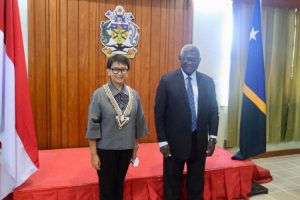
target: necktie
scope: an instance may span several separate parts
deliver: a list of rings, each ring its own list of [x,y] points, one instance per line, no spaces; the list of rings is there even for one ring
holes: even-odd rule
[[[192,126],[192,131],[194,132],[196,130],[197,126],[197,122],[195,106],[194,97],[191,81],[192,79],[189,75],[188,78],[187,91],[188,101],[189,99],[189,104],[191,112]]]

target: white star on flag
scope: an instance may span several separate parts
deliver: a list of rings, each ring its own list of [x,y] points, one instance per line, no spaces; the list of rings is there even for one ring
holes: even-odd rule
[[[256,32],[252,26],[252,28],[250,34],[249,40],[253,39],[256,40],[256,34],[260,31],[256,30]]]

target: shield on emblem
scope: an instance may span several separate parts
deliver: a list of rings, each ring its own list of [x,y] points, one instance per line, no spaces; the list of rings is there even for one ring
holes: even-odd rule
[[[122,54],[129,58],[134,58],[135,54],[137,53],[137,49],[134,47],[138,44],[139,36],[139,32],[138,34],[139,27],[131,21],[135,18],[131,13],[126,13],[123,7],[119,5],[115,9],[114,11],[106,11],[105,16],[110,19],[107,21],[102,21],[100,25],[101,33],[100,32],[101,42],[104,46],[102,52],[108,57],[109,57],[115,54]]]

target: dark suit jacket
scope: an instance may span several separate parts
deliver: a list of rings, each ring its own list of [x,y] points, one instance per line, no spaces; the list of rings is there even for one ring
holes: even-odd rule
[[[158,142],[167,141],[170,147],[171,153],[174,158],[181,159],[188,159],[191,154],[192,135],[191,124],[191,114],[183,75],[181,69],[175,71],[164,75],[161,79],[157,90],[155,102],[155,120]],[[218,113],[218,105],[217,105],[214,81],[208,76],[197,71],[196,73],[198,88],[198,103],[197,126],[197,138],[198,148],[200,155],[204,156],[206,152],[208,138],[208,134],[217,136],[219,118]]]

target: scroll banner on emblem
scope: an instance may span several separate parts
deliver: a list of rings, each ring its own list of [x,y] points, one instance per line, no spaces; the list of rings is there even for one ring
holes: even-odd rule
[[[121,54],[129,58],[134,58],[137,52],[136,46],[137,46],[139,38],[139,32],[138,34],[139,27],[134,23],[132,21],[134,18],[133,14],[129,12],[126,13],[122,6],[118,5],[114,11],[106,11],[105,16],[110,20],[106,21],[101,21],[100,27],[101,31],[100,34],[101,42],[104,46],[102,52],[108,57],[109,57],[115,54]]]

